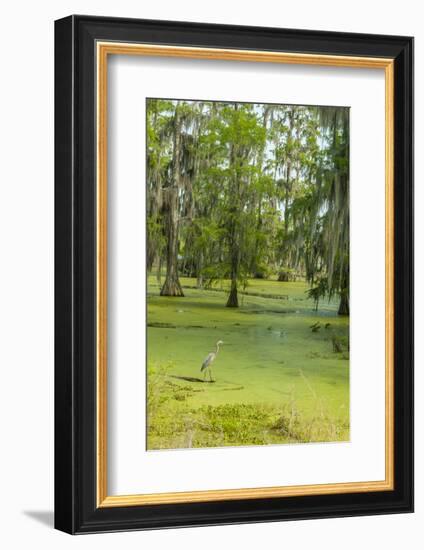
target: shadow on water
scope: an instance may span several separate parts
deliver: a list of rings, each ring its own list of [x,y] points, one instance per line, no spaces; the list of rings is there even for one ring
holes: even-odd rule
[[[185,376],[170,375],[171,378],[173,378],[186,381],[189,382],[211,383],[214,383],[215,381],[201,379],[201,378]]]

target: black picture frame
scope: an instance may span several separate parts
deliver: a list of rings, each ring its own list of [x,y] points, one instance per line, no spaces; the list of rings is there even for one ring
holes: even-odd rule
[[[413,511],[413,39],[409,37],[234,26],[72,15],[55,22],[55,528],[72,534],[141,529],[241,523],[409,512]],[[395,316],[394,343],[394,490],[386,491],[206,502],[98,508],[96,502],[96,172],[95,44],[98,40],[209,47],[349,56],[392,58],[395,64],[394,135],[394,278],[395,282],[394,305]]]

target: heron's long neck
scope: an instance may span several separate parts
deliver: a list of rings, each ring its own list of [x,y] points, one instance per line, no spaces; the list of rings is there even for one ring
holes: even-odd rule
[[[217,342],[216,347],[216,354],[218,354],[219,349],[219,345]]]

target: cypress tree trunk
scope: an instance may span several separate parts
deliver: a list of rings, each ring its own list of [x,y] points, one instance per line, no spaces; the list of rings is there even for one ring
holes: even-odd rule
[[[162,259],[160,255],[159,254],[158,261],[157,269],[156,273],[156,277],[158,285],[159,287],[161,284],[161,275],[162,263]]]
[[[259,254],[260,242],[260,234],[263,223],[262,216],[262,206],[263,196],[262,192],[259,192],[257,202],[257,219],[256,230],[257,234],[255,242],[255,250],[252,268],[252,274],[254,278],[264,278],[263,270],[260,269],[257,262]],[[265,139],[260,149],[258,157],[258,165],[263,173],[265,173],[264,157],[265,155],[266,141]],[[270,114],[273,108],[273,107],[269,105],[264,109],[263,122],[263,127],[266,134],[267,131],[267,127]]]
[[[232,186],[232,190],[234,198],[234,203],[230,211],[231,219],[230,224],[230,239],[231,277],[231,287],[229,296],[225,307],[231,307],[238,308],[237,282],[239,271],[239,265],[240,261],[239,256],[239,243],[238,218],[240,209],[239,202],[240,193],[239,184],[239,177],[235,168],[239,152],[234,143],[233,143],[231,148],[230,159],[230,165],[234,170]],[[235,110],[239,109],[238,108],[237,104],[235,104]]]
[[[290,280],[290,276],[288,271],[286,270],[281,270],[279,273],[278,278],[278,282],[289,282]]]
[[[198,256],[197,267],[197,281],[196,285],[198,289],[203,289],[203,278],[202,274],[203,262],[203,253],[200,249]]]
[[[231,288],[226,307],[232,307],[237,308],[239,307],[238,300],[237,281],[236,279],[232,279],[231,284]]]
[[[342,272],[342,288],[340,294],[340,302],[338,311],[338,315],[348,316],[350,312],[349,311],[349,266],[346,261]]]
[[[340,298],[340,302],[338,311],[338,315],[348,316],[349,314],[349,300],[347,294],[343,293]]]
[[[237,279],[239,268],[239,252],[236,239],[234,234],[235,229],[233,224],[233,233],[231,245],[231,288],[226,307],[238,307],[237,284]]]
[[[178,273],[178,189],[175,187],[170,187],[166,189],[165,197],[167,214],[166,219],[167,248],[166,267],[166,278],[160,293],[161,296],[184,296],[179,280]]]
[[[292,190],[292,180],[291,176],[292,170],[292,162],[289,154],[285,162],[286,168],[284,187],[284,214],[283,218],[284,228],[284,251],[282,257],[283,266],[278,279],[281,282],[289,282],[288,270],[291,268],[289,258],[286,251],[289,228],[289,211],[290,197]],[[290,109],[288,115],[289,123],[288,130],[290,143],[292,143],[294,126],[294,113],[293,109]]]
[[[173,143],[173,180],[171,185],[163,189],[163,202],[165,214],[165,228],[167,244],[166,247],[167,256],[166,261],[166,278],[160,293],[161,296],[184,296],[179,280],[178,273],[178,252],[179,230],[179,209],[180,169],[181,143],[181,133],[182,121],[180,112],[177,104],[175,112]]]

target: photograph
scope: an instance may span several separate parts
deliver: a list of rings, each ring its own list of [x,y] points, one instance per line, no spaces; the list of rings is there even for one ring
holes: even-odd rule
[[[146,319],[147,343],[146,392],[147,450],[184,449],[350,441],[349,280],[349,107],[156,98],[146,98],[146,151],[139,152],[146,155],[146,190]]]
[[[232,524],[239,534],[243,524],[292,521],[292,541],[300,540],[295,524],[324,525],[321,519],[357,517],[372,528],[371,516],[414,512],[414,269],[413,164],[414,64],[414,25],[398,11],[390,26],[378,10],[364,21],[363,9],[347,23],[338,10],[270,10],[231,10],[229,2],[220,19],[199,21],[192,9],[172,20],[174,3],[158,18],[149,19],[149,14],[64,15],[54,21],[54,312],[44,303],[33,311],[50,314],[55,338],[35,337],[54,346],[54,519],[54,529],[71,534],[114,533],[113,537],[143,535],[134,531],[174,529],[209,526],[213,532]],[[36,221],[29,232],[14,208],[8,209],[24,240],[14,247],[13,261],[22,259],[22,269],[11,270],[19,284],[40,241],[28,249],[28,240],[43,221],[51,234],[52,225],[32,200],[22,200],[22,185],[7,185]],[[400,529],[376,530],[398,547],[404,534],[417,532],[419,523],[400,518]],[[26,178],[29,192],[53,214],[49,197],[42,195],[46,178]],[[39,105],[53,105],[35,85],[39,99],[28,104],[40,121],[35,128],[53,131]],[[53,386],[33,364],[34,345],[30,345],[29,370],[43,388]],[[25,339],[15,293],[9,292],[20,322],[12,364]],[[31,78],[33,66],[19,61],[13,74],[23,82]],[[12,368],[25,392],[29,387],[39,402],[40,393],[32,383],[22,385],[22,368]],[[40,417],[49,451],[52,445],[51,423]],[[5,521],[17,532],[28,533],[22,512],[18,522]],[[321,531],[304,540],[308,547],[328,538]],[[42,515],[25,500],[29,522]],[[49,139],[33,141],[41,159]],[[52,59],[47,57],[45,81],[52,83]],[[34,168],[34,163],[12,162],[12,183],[18,166]],[[345,520],[336,540],[339,546],[346,533]],[[52,486],[37,472],[43,490]],[[31,332],[47,324],[30,322]],[[45,458],[37,470],[53,467]],[[22,426],[29,424],[23,408]],[[32,294],[40,297],[38,282]]]

